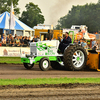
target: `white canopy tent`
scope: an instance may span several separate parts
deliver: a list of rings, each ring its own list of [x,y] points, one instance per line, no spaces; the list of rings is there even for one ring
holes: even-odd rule
[[[9,28],[9,27],[10,13],[6,12],[4,12],[4,13],[0,15],[0,35],[1,33],[1,32],[5,34],[8,34],[9,32],[9,29],[10,31],[10,33],[13,35],[18,34],[16,35],[29,36],[33,36],[34,34],[34,30],[19,20],[18,20],[16,16],[14,16],[15,18],[15,26],[13,30],[11,30]]]

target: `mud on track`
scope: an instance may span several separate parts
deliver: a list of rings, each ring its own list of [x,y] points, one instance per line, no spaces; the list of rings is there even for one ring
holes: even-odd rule
[[[100,100],[100,84],[60,84],[58,85],[38,85],[34,86],[30,85],[14,86],[0,86],[0,100]]]
[[[29,79],[34,78],[55,78],[66,77],[71,78],[75,77],[77,78],[81,78],[96,77],[94,78],[100,77],[100,72],[94,71],[73,71],[59,70],[55,70],[51,68],[47,71],[42,71],[40,70],[38,65],[36,65],[30,70],[26,70],[23,65],[6,64],[5,64],[0,64],[0,79],[9,79],[24,78],[31,78]]]

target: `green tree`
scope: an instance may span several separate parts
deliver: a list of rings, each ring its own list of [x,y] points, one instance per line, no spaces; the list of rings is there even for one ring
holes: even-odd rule
[[[26,4],[25,8],[26,6],[26,11],[23,11],[21,17],[19,19],[26,24],[31,27],[36,26],[36,25],[41,23],[42,24],[43,24],[45,20],[43,15],[42,14],[41,10],[38,6],[38,5],[33,4],[35,3],[29,2],[31,3],[27,4]]]
[[[100,0],[98,0],[99,5],[100,4]]]
[[[0,0],[0,14],[6,11],[10,12],[11,6],[11,2],[13,2],[14,10],[15,15],[16,15],[20,14],[19,10],[18,6],[17,8],[18,2],[20,0]]]
[[[73,25],[87,25],[88,27],[89,32],[95,32],[100,30],[100,4],[99,3],[95,4],[93,3],[89,3],[91,4],[86,4],[82,6],[78,5],[77,6],[73,6],[71,10],[70,10],[68,14],[63,17],[61,17],[58,21],[60,24],[61,28],[69,28]]]

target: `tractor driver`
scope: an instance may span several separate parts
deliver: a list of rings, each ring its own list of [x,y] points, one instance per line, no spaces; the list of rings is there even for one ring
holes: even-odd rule
[[[61,53],[64,53],[64,49],[71,43],[71,38],[69,37],[69,33],[67,31],[65,34],[65,38],[63,39],[59,45],[58,53],[60,49]]]

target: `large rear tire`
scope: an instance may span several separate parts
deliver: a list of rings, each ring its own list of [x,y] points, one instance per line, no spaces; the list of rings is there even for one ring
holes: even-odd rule
[[[64,55],[64,64],[66,69],[68,70],[72,70],[75,71],[73,70],[78,71],[83,70],[86,66],[87,58],[87,54],[85,49],[83,49],[85,48],[79,45],[74,45],[76,46],[69,46],[66,50],[65,48]]]
[[[24,63],[24,67],[29,70],[33,68],[34,64],[35,63],[32,64]]]

